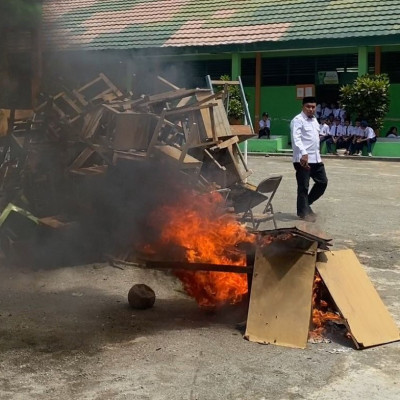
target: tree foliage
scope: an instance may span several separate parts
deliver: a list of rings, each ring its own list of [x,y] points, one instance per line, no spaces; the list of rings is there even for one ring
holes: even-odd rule
[[[5,29],[28,29],[36,27],[40,23],[41,15],[41,0],[0,0],[0,30]]]
[[[227,89],[229,94],[228,116],[238,120],[242,119],[244,115],[244,109],[241,98],[240,89],[238,85],[228,85]],[[221,75],[220,80],[226,81],[230,81],[231,79],[230,75]],[[222,90],[225,88],[222,86],[217,89]]]
[[[359,77],[351,84],[340,87],[340,98],[342,107],[345,109],[347,114],[367,121],[369,125],[375,130],[381,129],[383,124],[383,120],[389,108],[390,99],[389,98],[389,90],[390,84],[388,76],[385,73],[380,75],[366,75]]]

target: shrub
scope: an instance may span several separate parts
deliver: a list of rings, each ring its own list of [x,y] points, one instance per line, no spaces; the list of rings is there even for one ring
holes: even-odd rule
[[[345,109],[347,114],[367,121],[369,125],[375,130],[380,130],[383,125],[383,120],[389,108],[389,90],[390,84],[388,76],[385,73],[380,75],[366,75],[359,77],[351,84],[340,87],[340,98],[342,107]]]
[[[228,85],[227,89],[229,94],[229,103],[227,108],[228,110],[228,116],[235,119],[240,120],[244,117],[244,110],[241,97],[239,85]],[[220,80],[226,81],[230,81],[231,79],[229,75],[221,75]],[[223,90],[224,88],[222,85],[218,90]]]

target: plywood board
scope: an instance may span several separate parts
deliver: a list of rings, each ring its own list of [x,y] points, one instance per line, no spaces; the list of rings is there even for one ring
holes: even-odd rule
[[[346,321],[353,340],[358,348],[368,347],[395,341],[400,340],[399,330],[369,278],[353,251],[349,249],[337,251],[321,253],[318,258],[317,268],[338,309]]]
[[[215,130],[217,137],[221,137],[232,136],[229,123],[223,103],[222,99],[216,99],[211,101],[218,104],[213,109],[214,114]],[[210,113],[208,109],[201,109],[201,113],[205,129],[207,133],[208,138],[213,138],[212,131]],[[210,93],[197,93],[196,96],[199,101],[202,101],[206,97],[210,95]]]
[[[288,240],[274,242],[268,246],[257,249],[256,254],[251,290],[248,316],[245,336],[248,340],[261,343],[272,344],[298,348],[306,348],[312,308],[312,290],[315,268],[317,243],[308,241],[300,237],[296,237]]]

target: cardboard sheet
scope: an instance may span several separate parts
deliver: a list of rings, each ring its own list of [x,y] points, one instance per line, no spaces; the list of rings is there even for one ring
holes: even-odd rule
[[[317,268],[339,311],[347,322],[348,328],[358,349],[400,340],[399,331],[398,327],[386,308],[362,266],[353,251],[349,249],[337,251],[320,253],[318,257]]]
[[[254,268],[248,316],[245,336],[248,340],[261,343],[271,343],[284,346],[299,348],[306,348],[311,317],[312,299],[312,289],[315,271],[317,242],[311,242],[300,237],[295,237],[289,240],[277,241],[266,247],[257,249]]]

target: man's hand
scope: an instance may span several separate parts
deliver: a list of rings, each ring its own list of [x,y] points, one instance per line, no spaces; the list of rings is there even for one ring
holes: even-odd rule
[[[310,168],[308,164],[308,154],[306,154],[302,156],[300,160],[300,165],[304,168],[308,169]]]

